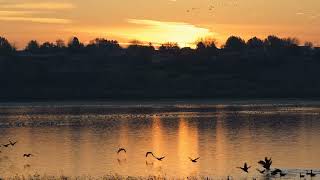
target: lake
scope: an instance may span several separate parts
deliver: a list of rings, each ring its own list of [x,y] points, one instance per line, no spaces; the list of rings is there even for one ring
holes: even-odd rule
[[[110,174],[116,174],[126,176],[163,176],[175,178],[181,178],[191,176],[203,176],[221,179],[230,176],[240,179],[265,178],[257,172],[256,168],[262,169],[257,162],[267,156],[272,158],[274,167],[283,169],[290,179],[299,179],[297,175],[301,172],[305,173],[307,169],[313,169],[315,173],[320,173],[320,102],[312,101],[308,102],[288,100],[288,101],[185,101],[133,102],[94,102],[14,103],[0,104],[0,144],[6,144],[10,141],[18,141],[16,145],[7,147],[1,146],[0,161],[0,176],[7,177],[17,175],[37,174],[52,176],[84,176],[99,177]],[[247,175],[235,167],[242,166],[245,161],[252,167]],[[157,156],[166,156],[163,160],[159,161],[151,157],[145,158],[146,151],[151,151]],[[126,147],[127,153],[116,153],[119,147]],[[200,157],[197,163],[192,163],[188,157],[196,158]],[[26,153],[34,155],[29,158],[22,156]]]

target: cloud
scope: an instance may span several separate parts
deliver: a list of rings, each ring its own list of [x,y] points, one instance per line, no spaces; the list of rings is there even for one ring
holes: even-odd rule
[[[66,19],[54,18],[43,18],[27,17],[16,17],[4,16],[0,16],[0,21],[17,21],[32,22],[36,23],[53,24],[67,24],[71,23],[71,20]]]
[[[73,9],[75,8],[74,4],[69,3],[65,3],[49,2],[41,2],[39,3],[24,3],[6,4],[0,5],[0,8],[11,9],[33,9],[48,10],[60,10]]]
[[[74,4],[69,3],[47,2],[40,2],[38,3],[14,3],[0,4],[0,21],[19,21],[36,23],[49,24],[67,24],[72,23],[70,19],[63,18],[59,18],[55,17],[55,15],[59,15],[60,11],[70,10],[75,8]],[[48,17],[48,13],[50,13],[52,17]]]
[[[159,43],[169,42],[177,42],[181,46],[188,46],[193,45],[195,41],[201,38],[209,36],[217,35],[217,33],[211,32],[208,28],[199,27],[195,25],[183,22],[172,22],[160,21],[145,19],[127,19],[127,22],[131,24],[137,25],[138,27],[132,29],[131,32],[123,33],[123,35],[133,39],[138,39],[144,41],[155,41]]]

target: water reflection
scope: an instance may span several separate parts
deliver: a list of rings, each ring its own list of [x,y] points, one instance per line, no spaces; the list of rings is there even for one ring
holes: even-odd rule
[[[115,110],[116,114],[107,108],[103,111],[94,110],[92,106],[87,110],[92,113],[86,114],[86,107],[71,108],[77,112],[59,110],[55,112],[50,107],[50,111],[43,107],[39,109],[30,107],[6,110],[0,109],[0,143],[4,144],[11,140],[19,140],[16,146],[7,148],[1,147],[0,160],[0,175],[11,176],[18,173],[27,174],[40,173],[38,174],[76,176],[82,175],[101,176],[108,174],[114,174],[138,176],[156,175],[174,177],[200,176],[223,177],[230,176],[246,178],[260,177],[255,170],[258,166],[257,161],[267,156],[273,158],[275,167],[283,168],[298,173],[297,169],[316,169],[320,167],[320,156],[318,152],[320,135],[319,131],[320,125],[320,106],[314,106],[306,108],[290,107],[273,107],[249,106],[231,107],[224,105],[216,105],[218,106],[194,108],[190,112],[190,106],[186,109],[171,109],[167,105],[165,109],[149,110],[142,109],[138,111],[130,109]],[[248,176],[234,167],[243,165],[244,161],[253,166],[252,171]],[[158,156],[167,156],[163,161],[145,157],[146,151],[152,151]],[[127,153],[116,154],[118,147],[123,147],[127,149]],[[197,163],[192,163],[187,157],[201,157]],[[22,158],[23,153],[31,153],[36,156],[30,158]]]

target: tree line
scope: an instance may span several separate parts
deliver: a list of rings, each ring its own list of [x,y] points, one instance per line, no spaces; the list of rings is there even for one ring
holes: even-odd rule
[[[41,44],[35,40],[31,40],[22,51],[32,54],[44,54],[64,52],[67,53],[98,53],[96,52],[112,53],[125,50],[129,53],[153,53],[156,51],[160,53],[176,55],[183,53],[192,52],[204,55],[213,56],[219,53],[237,52],[242,53],[250,51],[263,51],[273,53],[277,52],[278,53],[297,55],[297,53],[305,53],[318,54],[318,48],[315,48],[311,42],[305,42],[304,45],[299,45],[299,40],[295,38],[281,38],[271,35],[264,39],[261,39],[254,37],[246,41],[240,37],[234,36],[230,36],[226,41],[219,49],[215,40],[210,38],[201,39],[195,42],[197,48],[193,49],[188,47],[180,48],[178,44],[170,42],[162,44],[157,48],[156,48],[150,43],[146,45],[139,41],[135,40],[130,42],[130,44],[126,47],[121,47],[118,41],[101,38],[96,38],[86,45],[83,43],[76,37],[71,38],[67,43],[60,39],[55,42],[45,42]],[[0,55],[11,55],[17,52],[16,48],[4,37],[0,37]]]
[[[121,46],[118,41],[98,38],[87,44],[82,43],[77,37],[73,37],[67,42],[61,41],[40,43],[34,40],[30,41],[23,50],[17,50],[6,38],[0,37],[0,100],[47,99],[125,99],[131,98],[135,99],[148,98],[154,99],[165,98],[320,98],[320,83],[319,79],[320,71],[320,49],[308,42],[303,45],[295,38],[280,38],[276,36],[269,36],[265,39],[253,38],[246,41],[239,37],[230,36],[222,46],[218,47],[216,41],[211,38],[200,39],[196,44],[196,48],[181,47],[176,43],[165,43],[157,47],[137,41],[133,41],[126,47]]]

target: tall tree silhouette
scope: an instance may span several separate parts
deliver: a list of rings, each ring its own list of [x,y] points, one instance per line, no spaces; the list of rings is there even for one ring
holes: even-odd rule
[[[15,49],[9,42],[6,38],[2,37],[0,37],[0,55],[7,55],[12,53]]]
[[[77,37],[72,37],[68,43],[68,49],[72,52],[74,53],[78,52],[82,52],[84,46]]]
[[[259,49],[264,48],[264,44],[263,40],[260,39],[256,37],[254,37],[250,39],[247,41],[247,47],[251,49]]]
[[[39,43],[35,40],[31,40],[27,45],[25,49],[25,51],[32,53],[39,53],[39,49],[40,49]]]
[[[234,36],[232,36],[228,38],[225,44],[224,49],[230,51],[241,51],[245,49],[246,48],[246,44],[244,40],[242,38]]]

